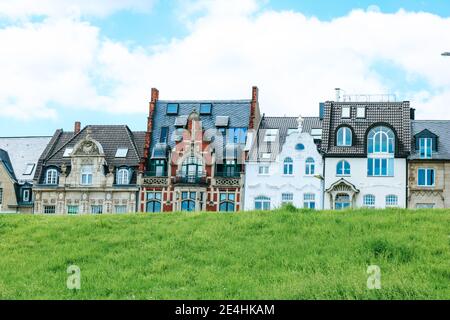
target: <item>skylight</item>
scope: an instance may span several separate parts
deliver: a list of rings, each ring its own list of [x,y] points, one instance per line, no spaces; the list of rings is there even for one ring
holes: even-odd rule
[[[36,164],[27,164],[25,170],[23,174],[26,175],[31,175],[34,169],[35,165]]]
[[[70,157],[71,153],[73,152],[73,148],[66,148],[64,153],[63,157]]]
[[[128,148],[118,148],[115,156],[117,158],[125,158],[127,156],[128,152]]]
[[[166,111],[167,115],[176,115],[178,114],[179,104],[177,103],[169,103],[168,102]]]
[[[212,108],[212,104],[210,103],[202,103],[200,106],[200,114],[203,115],[207,115],[211,114]]]

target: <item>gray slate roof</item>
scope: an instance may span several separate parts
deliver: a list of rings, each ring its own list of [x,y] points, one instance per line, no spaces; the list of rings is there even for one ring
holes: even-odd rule
[[[450,120],[416,120],[412,122],[412,151],[410,159],[420,159],[420,156],[418,150],[416,150],[415,145],[414,136],[419,133],[426,129],[438,136],[438,152],[433,152],[432,159],[446,160],[450,160]]]
[[[370,128],[379,125],[387,125],[393,128],[397,134],[396,157],[408,157],[411,150],[411,109],[408,101],[402,102],[339,102],[327,101],[324,105],[323,132],[322,138],[321,151],[327,156],[334,156],[365,157],[367,152],[366,147],[366,136]],[[349,147],[336,146],[336,133],[339,127],[344,126],[349,126],[353,131],[353,145]],[[356,107],[361,106],[366,107],[366,117],[362,119],[356,118]],[[351,119],[342,118],[342,106],[351,106]]]
[[[0,149],[4,150],[9,154],[10,160],[15,176],[19,183],[32,182],[36,169],[39,158],[50,141],[51,137],[9,137],[1,138],[0,136]],[[30,175],[24,175],[28,163],[36,164]]]
[[[264,153],[272,153],[272,158],[275,158],[280,151],[285,142],[288,135],[288,129],[298,129],[298,117],[268,117],[264,116],[261,121],[256,141],[255,142],[250,153],[250,159],[254,161],[257,159],[262,160],[260,156]],[[302,133],[311,133],[311,129],[322,129],[322,122],[319,117],[304,117],[303,128]],[[265,143],[264,139],[267,129],[277,129],[278,133],[277,142],[273,143]]]
[[[216,117],[221,116],[229,116],[229,122],[228,127],[233,127],[248,128],[250,118],[251,100],[210,101],[167,101],[159,100],[156,105],[153,118],[153,124],[151,150],[159,143],[161,128],[164,127],[169,127],[169,146],[173,148],[175,146],[175,142],[171,138],[175,129],[175,123],[178,116],[189,116],[195,109],[198,113],[200,110],[200,104],[205,103],[212,103],[212,111],[210,115],[204,115],[200,114],[200,119],[204,130],[212,129],[216,128]],[[179,103],[179,110],[178,115],[167,115],[166,113],[167,103]]]
[[[64,132],[61,130],[57,130],[47,148],[39,161],[39,165],[35,175],[35,180],[41,180],[43,167],[54,166],[60,167],[63,163],[70,167],[71,163],[70,157],[63,157],[66,148],[72,148],[80,141],[86,137],[88,127],[92,130],[91,137],[102,145],[107,165],[111,165],[115,167],[125,166],[134,167],[138,166],[143,156],[145,136],[145,132],[132,132],[126,125],[95,125],[85,127],[76,135],[72,132]],[[115,158],[117,148],[127,148],[128,152],[126,158]]]

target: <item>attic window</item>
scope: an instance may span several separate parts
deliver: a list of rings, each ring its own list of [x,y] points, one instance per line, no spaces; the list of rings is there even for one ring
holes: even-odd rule
[[[70,157],[71,153],[73,152],[73,148],[66,148],[64,152],[63,158],[64,157]]]
[[[263,153],[261,157],[261,158],[266,160],[271,159],[271,153]]]
[[[125,158],[127,156],[128,152],[128,148],[118,148],[115,156],[117,158]]]
[[[343,106],[342,109],[342,118],[350,118],[351,116],[351,107],[349,106]]]
[[[366,108],[364,106],[361,106],[357,107],[357,113],[356,117],[359,118],[366,118]]]
[[[167,115],[176,115],[178,114],[179,104],[177,103],[169,103],[168,102],[166,111]]]
[[[313,128],[311,131],[311,136],[315,139],[321,139],[322,135],[322,129],[320,128]]]
[[[216,117],[215,126],[218,127],[227,127],[229,124],[229,117],[227,116],[218,116]]]
[[[31,175],[34,169],[35,165],[36,164],[27,164],[25,170],[23,174],[26,175]]]
[[[200,114],[203,115],[210,115],[212,111],[212,104],[210,103],[204,103],[200,104]]]
[[[175,120],[175,127],[185,127],[187,124],[188,120],[188,116],[178,116]]]
[[[267,129],[265,132],[264,142],[275,142],[278,134],[278,129]]]

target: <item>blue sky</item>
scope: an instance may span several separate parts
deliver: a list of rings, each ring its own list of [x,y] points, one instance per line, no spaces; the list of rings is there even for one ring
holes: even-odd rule
[[[261,109],[269,115],[316,115],[319,101],[333,98],[333,87],[344,87],[348,93],[395,93],[402,100],[411,100],[422,118],[438,118],[447,117],[444,107],[450,96],[450,59],[441,58],[440,51],[450,51],[450,43],[446,49],[442,40],[450,34],[450,4],[447,0],[424,1],[404,0],[400,1],[262,0],[181,0],[177,1],[135,0],[111,1],[109,5],[85,0],[48,0],[47,5],[35,6],[32,0],[7,1],[0,5],[0,40],[4,45],[0,52],[0,103],[0,136],[35,135],[51,135],[58,128],[71,131],[75,120],[84,124],[127,124],[134,130],[145,130],[148,101],[151,87],[158,86],[164,99],[211,99],[249,99],[252,85],[259,85],[261,92]]]

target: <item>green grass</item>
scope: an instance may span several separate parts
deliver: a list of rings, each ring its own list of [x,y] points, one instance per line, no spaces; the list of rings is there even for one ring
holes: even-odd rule
[[[410,211],[400,210],[378,211],[319,212],[279,210],[271,212],[254,212],[230,214],[200,213],[149,214],[102,216],[69,216],[61,217],[10,215],[0,216],[0,299],[450,299],[450,211]],[[81,291],[71,291],[66,288],[67,267],[73,263],[81,268]],[[381,290],[367,290],[368,265],[380,265],[382,286]]]

